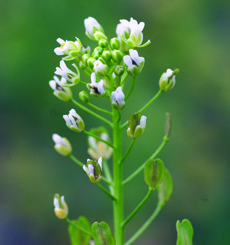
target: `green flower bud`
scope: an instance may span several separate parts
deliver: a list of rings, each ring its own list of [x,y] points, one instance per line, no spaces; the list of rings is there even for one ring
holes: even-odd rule
[[[85,63],[87,63],[87,62],[90,57],[90,55],[88,54],[84,54],[82,57],[82,61]]]
[[[98,43],[100,47],[105,48],[108,46],[108,41],[105,39],[100,39]]]
[[[70,142],[65,138],[60,137],[58,134],[53,134],[52,136],[54,143],[55,141],[55,145],[54,147],[56,151],[60,154],[65,156],[69,155],[72,151],[72,148]]]
[[[91,68],[95,67],[94,66],[94,62],[97,60],[95,58],[91,57],[87,60],[87,65]]]
[[[135,113],[131,115],[130,114],[129,121],[129,126],[127,130],[127,135],[132,138],[136,138],[140,137],[143,133],[146,127],[146,122],[147,118],[146,116],[142,116],[141,113]]]
[[[101,181],[102,177],[102,157],[100,157],[97,162],[93,160],[88,159],[87,162],[87,164],[83,166],[83,169],[87,174],[89,178],[92,183],[96,183],[100,181]]]
[[[106,144],[98,140],[91,136],[89,136],[88,139],[88,146],[89,144],[88,154],[94,159],[98,159],[100,156],[105,159],[109,159],[111,157],[113,150],[113,149]],[[90,134],[91,133],[108,142],[110,142],[110,140],[108,132],[104,127],[100,127],[98,128],[94,128],[90,130]]]
[[[167,69],[167,71],[161,75],[159,82],[159,85],[161,90],[166,92],[167,91],[173,88],[175,84],[176,80],[175,82],[175,75],[180,71],[177,69],[173,71],[171,69]]]
[[[87,92],[86,91],[82,91],[79,93],[79,97],[82,102],[87,103],[89,102],[89,96]]]
[[[106,40],[107,38],[107,37],[103,32],[97,31],[96,31],[94,35],[95,39],[98,41],[102,40],[100,39]]]
[[[112,38],[110,41],[111,48],[113,49],[117,49],[117,51],[120,47],[120,42],[118,38]]]
[[[164,178],[165,174],[164,162],[159,159],[153,160],[151,159],[146,162],[144,170],[144,178],[146,183],[151,189],[155,189],[159,184],[161,184]]]
[[[54,210],[55,214],[59,219],[63,219],[67,217],[68,213],[68,207],[65,201],[64,200],[64,196],[60,197],[60,195],[59,194],[55,194],[54,197],[54,201],[53,201],[55,209]]]
[[[111,59],[111,55],[110,51],[106,50],[105,52],[104,50],[101,56],[106,62],[109,62]]]
[[[100,53],[98,52],[93,52],[92,55],[93,58],[98,59],[100,57]]]
[[[80,69],[84,70],[85,69],[87,68],[87,64],[82,61],[80,61],[79,64]]]
[[[113,50],[112,53],[112,58],[116,63],[120,63],[122,61],[123,57],[123,53],[119,50]]]
[[[118,76],[122,76],[125,70],[123,66],[120,65],[116,66],[116,67],[114,71],[115,75]]]

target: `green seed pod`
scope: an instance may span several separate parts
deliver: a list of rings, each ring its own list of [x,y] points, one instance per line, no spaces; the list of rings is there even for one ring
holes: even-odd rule
[[[165,173],[165,169],[163,161],[159,159],[154,160],[150,159],[150,160],[146,162],[144,170],[144,178],[146,183],[151,189],[155,189],[159,184],[161,184],[164,178]]]
[[[91,230],[92,234],[95,244],[96,245],[115,245],[115,241],[114,239],[111,231],[110,228],[107,223],[103,222],[100,223],[96,222],[91,226]]]
[[[177,235],[177,245],[191,245],[194,243],[192,242],[193,236],[193,229],[192,225],[189,220],[185,219],[180,223],[179,219],[176,223]]]

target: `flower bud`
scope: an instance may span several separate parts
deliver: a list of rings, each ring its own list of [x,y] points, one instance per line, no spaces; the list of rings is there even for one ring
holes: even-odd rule
[[[105,48],[108,46],[108,41],[105,39],[100,39],[98,43],[100,47]]]
[[[72,148],[70,142],[65,138],[60,137],[58,134],[53,134],[52,136],[54,143],[55,141],[55,145],[54,147],[56,151],[60,154],[65,156],[69,155],[72,151]]]
[[[93,52],[92,55],[93,58],[96,59],[97,59],[101,56],[99,52]]]
[[[107,38],[104,34],[104,32],[102,26],[92,17],[88,17],[84,22],[86,30],[86,34],[90,39],[94,41],[98,41],[102,38],[106,39]]]
[[[90,90],[90,94],[96,96],[96,97],[100,97],[104,95],[106,92],[104,88],[104,80],[102,79],[98,82],[96,82],[96,75],[95,73],[91,73],[91,83],[89,84],[87,84],[87,88]]]
[[[54,205],[55,209],[54,210],[55,214],[59,219],[63,219],[67,217],[68,213],[68,207],[65,201],[64,200],[64,196],[60,197],[60,195],[59,194],[55,194],[54,197]]]
[[[138,75],[141,71],[143,68],[145,60],[143,57],[139,57],[138,52],[136,50],[130,49],[129,51],[130,55],[125,55],[123,58],[123,60],[127,67],[127,71],[129,74],[130,75],[134,77]]]
[[[93,68],[96,74],[100,76],[103,76],[107,74],[109,70],[109,67],[105,64],[100,61],[102,60],[97,60],[94,62],[94,66]]]
[[[51,80],[49,83],[50,87],[54,90],[53,94],[58,98],[61,100],[65,101],[69,101],[72,97],[72,93],[70,88],[64,86],[68,83],[67,82],[66,80],[63,76],[60,81],[57,76],[54,76],[54,80]]]
[[[177,69],[173,71],[171,69],[167,69],[167,71],[161,75],[159,82],[159,85],[161,90],[166,92],[167,91],[173,88],[175,84],[176,80],[175,82],[175,75],[180,71]]]
[[[79,64],[80,69],[84,70],[85,69],[87,68],[87,64],[82,61],[80,61]]]
[[[105,52],[104,50],[101,56],[106,62],[109,62],[111,59],[111,55],[110,51],[106,50]]]
[[[85,129],[85,125],[82,119],[76,112],[74,109],[72,109],[70,110],[68,115],[63,115],[63,117],[66,122],[67,127],[69,127],[72,131],[76,132],[80,132],[84,130]]]
[[[89,147],[88,152],[90,156],[94,159],[98,159],[100,156],[105,159],[109,159],[113,151],[111,147],[101,141],[98,140],[91,136],[89,136],[88,139],[88,143]],[[91,133],[108,142],[110,142],[110,140],[108,132],[104,127],[99,127],[101,128],[95,128],[90,130],[90,134]]]
[[[86,91],[82,91],[79,93],[79,97],[82,102],[87,103],[89,102],[89,96],[87,92]]]
[[[113,49],[117,49],[117,51],[120,47],[120,42],[118,38],[112,38],[110,41],[111,48]]]
[[[146,127],[146,121],[147,117],[146,116],[142,116],[141,113],[135,113],[131,115],[130,114],[129,121],[129,126],[127,130],[127,135],[132,138],[136,138],[135,139],[141,136],[143,133]]]
[[[122,87],[118,87],[115,91],[112,92],[111,97],[112,104],[115,109],[120,110],[124,108],[125,104],[124,98],[125,98],[124,94],[122,90]]]
[[[69,69],[68,68],[63,60],[60,63],[60,67],[61,68],[57,67],[56,68],[55,74],[60,75],[73,84],[71,85],[78,84],[80,81],[80,73],[76,65],[74,64],[72,64],[75,68],[77,70],[78,74],[74,72]]]
[[[117,76],[122,76],[124,72],[124,70],[125,70],[123,66],[119,65],[117,66],[116,66],[114,70],[114,74]]]
[[[87,65],[91,68],[95,67],[94,66],[94,62],[97,60],[95,58],[91,57],[87,60]]]
[[[113,50],[112,53],[112,58],[116,63],[120,63],[122,61],[123,57],[123,53],[119,50]]]
[[[82,57],[82,62],[87,63],[87,62],[90,57],[90,55],[88,54],[84,54]]]
[[[102,177],[102,157],[100,157],[97,162],[93,160],[88,159],[87,162],[87,164],[83,166],[83,169],[87,174],[89,178],[92,183],[96,183],[100,181],[101,181]]]

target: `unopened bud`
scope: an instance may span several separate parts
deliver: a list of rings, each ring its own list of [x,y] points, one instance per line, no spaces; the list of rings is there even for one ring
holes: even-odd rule
[[[120,42],[118,38],[112,38],[110,41],[111,48],[113,49],[117,49],[117,51],[120,47]]]
[[[79,93],[79,97],[82,102],[87,103],[89,102],[89,96],[87,92],[86,91],[82,91]]]
[[[54,147],[56,151],[60,154],[65,156],[69,155],[72,151],[72,148],[70,142],[65,138],[63,138],[57,134],[53,134],[52,136],[54,143],[55,141],[55,145]]]
[[[116,63],[120,63],[122,61],[123,57],[123,53],[119,50],[113,50],[112,53],[112,58]]]

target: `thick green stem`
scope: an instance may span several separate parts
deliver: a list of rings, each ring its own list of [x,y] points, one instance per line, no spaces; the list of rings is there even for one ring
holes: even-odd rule
[[[122,227],[126,227],[125,226],[134,216],[141,208],[149,198],[154,190],[153,189],[149,189],[149,190],[146,196],[145,197],[138,205],[128,217],[123,221],[122,226]]]
[[[163,141],[156,151],[142,164],[139,168],[130,175],[127,179],[123,181],[123,185],[127,184],[129,182],[143,170],[146,163],[149,159],[154,159],[163,149],[167,143],[169,139],[169,138],[165,136],[163,139]]]
[[[163,207],[163,205],[160,205],[158,204],[155,210],[151,216],[149,218],[141,227],[125,244],[126,245],[131,245],[148,227],[157,216]]]
[[[83,110],[87,112],[95,117],[99,119],[110,126],[111,127],[112,127],[112,123],[103,117],[92,111],[86,107],[76,101],[72,98],[71,97],[71,101],[77,106]]]
[[[113,144],[115,148],[113,155],[113,159],[114,191],[114,196],[116,197],[116,201],[113,202],[114,216],[114,231],[116,243],[118,245],[123,245],[124,243],[124,229],[120,228],[123,221],[123,216],[124,216],[123,212],[124,206],[123,187],[122,180],[123,176],[122,165],[119,164],[120,161],[122,156],[122,131],[120,125],[120,112],[114,109],[113,110]]]

